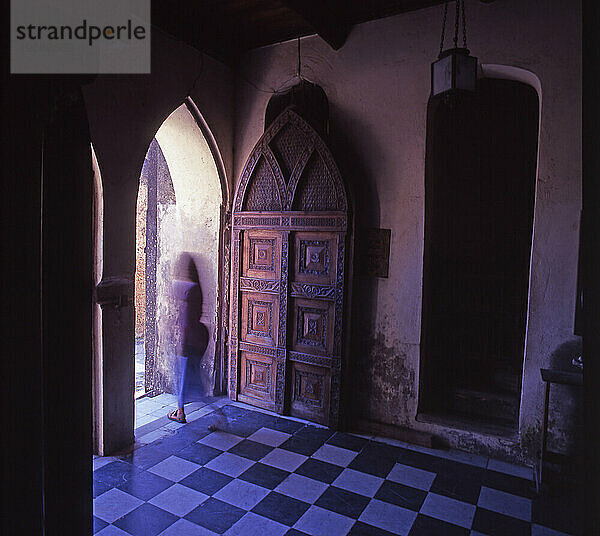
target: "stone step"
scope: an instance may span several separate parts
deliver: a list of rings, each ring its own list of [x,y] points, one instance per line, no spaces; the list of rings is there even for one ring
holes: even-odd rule
[[[514,422],[518,419],[519,404],[519,398],[513,394],[492,393],[479,391],[468,389],[456,389],[452,398],[453,405],[453,409],[458,412],[476,417],[486,417]]]

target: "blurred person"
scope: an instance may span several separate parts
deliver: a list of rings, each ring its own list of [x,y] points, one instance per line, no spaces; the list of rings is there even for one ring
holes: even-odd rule
[[[209,334],[206,325],[201,322],[202,312],[202,293],[195,261],[189,253],[181,253],[175,266],[174,280],[172,284],[172,293],[177,309],[177,317],[175,325],[176,349],[176,355],[179,367],[178,400],[178,409],[167,414],[169,419],[181,423],[187,423],[184,408],[184,403],[189,401],[190,393],[204,384],[201,374],[201,361],[207,349]]]

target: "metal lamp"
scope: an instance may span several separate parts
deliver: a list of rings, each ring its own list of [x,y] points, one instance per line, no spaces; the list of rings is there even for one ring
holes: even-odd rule
[[[432,96],[455,90],[475,91],[477,82],[477,58],[469,55],[470,51],[466,47],[466,27],[464,5],[464,0],[456,0],[454,47],[443,51],[448,2],[445,2],[440,49],[438,60],[431,64],[431,92]],[[463,47],[458,48],[459,10],[462,6],[463,40]]]

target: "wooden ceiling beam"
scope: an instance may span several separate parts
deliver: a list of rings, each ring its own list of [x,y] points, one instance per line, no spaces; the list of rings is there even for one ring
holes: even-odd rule
[[[336,51],[343,46],[352,27],[352,25],[346,23],[343,16],[344,8],[343,3],[333,0],[282,0],[285,5],[299,16],[326,42]]]

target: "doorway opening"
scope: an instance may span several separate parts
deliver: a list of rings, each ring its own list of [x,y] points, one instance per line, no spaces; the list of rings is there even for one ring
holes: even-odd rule
[[[194,103],[188,98],[165,119],[148,146],[145,160],[140,161],[140,180],[136,197],[128,198],[132,203],[130,216],[123,219],[134,224],[120,230],[132,245],[127,261],[132,263],[130,273],[114,272],[114,257],[122,252],[106,251],[104,214],[121,208],[123,201],[114,190],[112,196],[106,196],[98,162],[93,157],[95,189],[95,257],[96,303],[94,307],[94,339],[93,414],[95,452],[100,455],[119,451],[127,445],[139,427],[166,414],[155,395],[176,392],[174,368],[175,341],[174,324],[177,312],[170,291],[175,261],[183,251],[194,253],[202,279],[204,299],[202,322],[209,328],[209,344],[204,357],[210,383],[207,387],[207,396],[222,394],[225,378],[223,357],[228,354],[221,328],[223,315],[227,316],[228,265],[224,263],[228,229],[226,225],[229,189],[222,158],[215,139]],[[136,326],[135,309],[130,305],[137,305],[140,310],[137,320],[138,375],[136,400],[135,355]],[[143,402],[152,415],[142,415],[138,405]],[[122,345],[123,337],[129,338],[131,345]],[[130,196],[130,192],[123,188],[122,195]],[[113,225],[111,233],[118,232]]]
[[[158,257],[159,250],[158,239],[162,232],[162,227],[176,211],[176,198],[168,166],[158,141],[154,138],[147,152],[140,177],[136,211],[136,265],[134,291],[135,313],[135,398],[146,395],[154,396],[162,391],[156,365],[157,361],[156,347],[157,339],[157,268],[162,262]]]
[[[515,80],[482,78],[477,92],[462,94],[450,101],[441,96],[431,98],[428,105],[425,228],[419,417],[435,415],[470,428],[474,426],[514,430],[518,424],[525,343],[537,160],[539,109],[538,94],[532,86]]]
[[[134,281],[135,329],[135,399],[146,394],[145,369],[145,327],[146,313],[145,309],[146,297],[146,234],[148,209],[147,204],[147,180],[143,181],[146,175],[142,172],[140,179],[136,209],[136,267]]]
[[[136,214],[135,330],[135,399],[144,396],[153,397],[164,392],[175,393],[177,389],[175,345],[175,327],[178,311],[171,290],[176,261],[183,252],[191,253],[198,271],[203,298],[202,323],[207,326],[209,334],[208,347],[203,359],[203,369],[207,372],[206,395],[211,396],[221,391],[219,372],[222,368],[220,346],[220,310],[221,294],[219,290],[221,267],[221,225],[224,212],[221,177],[209,144],[198,122],[193,105],[187,102],[171,113],[158,130],[147,152],[140,178]]]

